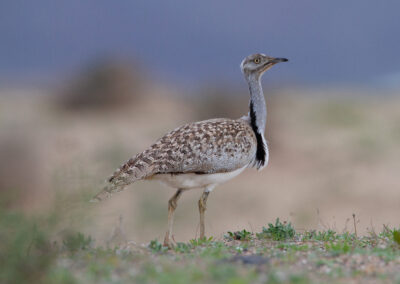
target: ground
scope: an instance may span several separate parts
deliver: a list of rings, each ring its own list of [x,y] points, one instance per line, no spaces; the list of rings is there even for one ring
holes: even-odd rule
[[[386,227],[379,233],[370,232],[368,236],[359,237],[355,234],[347,232],[338,234],[333,230],[296,232],[290,223],[282,222],[278,219],[273,224],[263,227],[262,231],[255,233],[244,230],[226,233],[222,239],[207,238],[191,240],[185,243],[178,242],[173,249],[167,249],[157,239],[145,244],[138,244],[132,241],[125,241],[112,247],[99,247],[91,237],[78,232],[67,232],[57,243],[48,239],[49,234],[38,228],[43,226],[17,214],[3,213],[0,218],[2,227],[0,253],[0,283],[58,283],[62,284],[85,283],[238,283],[400,283],[400,231]]]

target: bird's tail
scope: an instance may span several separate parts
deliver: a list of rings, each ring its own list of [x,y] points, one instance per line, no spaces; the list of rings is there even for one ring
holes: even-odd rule
[[[104,189],[100,192],[89,201],[92,202],[97,202],[102,201],[111,197],[115,193],[122,191],[126,186],[138,180],[143,179],[153,174],[154,170],[154,165],[150,159],[145,157],[146,151],[129,160],[118,169],[114,173],[107,181],[107,185],[103,188]]]
[[[103,201],[109,198],[115,193],[117,193],[123,190],[126,186],[125,184],[121,185],[117,185],[115,184],[109,183],[97,194],[89,201],[93,203]]]

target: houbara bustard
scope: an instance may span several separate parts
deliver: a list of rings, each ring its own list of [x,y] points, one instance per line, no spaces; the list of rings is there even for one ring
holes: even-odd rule
[[[249,114],[238,119],[219,118],[186,124],[166,134],[147,149],[129,160],[124,164],[108,179],[108,183],[104,189],[94,197],[92,201],[101,201],[109,197],[114,193],[122,191],[127,185],[139,180],[157,180],[178,190],[168,201],[168,226],[163,245],[172,247],[172,232],[174,211],[177,207],[177,202],[183,192],[188,189],[199,188],[203,189],[202,195],[198,202],[200,217],[200,239],[205,237],[204,217],[207,199],[211,191],[218,185],[238,175],[247,167],[253,167],[260,169],[267,165],[269,154],[267,145],[264,135],[267,111],[260,79],[263,73],[277,63],[289,61],[285,58],[275,58],[262,54],[254,54],[245,58],[241,64],[241,69],[248,84],[250,93]]]

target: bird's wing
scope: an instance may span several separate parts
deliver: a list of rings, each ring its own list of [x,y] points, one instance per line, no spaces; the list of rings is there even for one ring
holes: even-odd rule
[[[232,171],[250,164],[254,160],[257,147],[257,141],[254,133],[249,123],[241,119],[236,120],[226,119],[214,119],[187,124],[182,126],[168,133],[157,141],[147,149],[129,160],[118,169],[108,180],[110,184],[102,191],[104,196],[108,198],[112,193],[120,191],[127,185],[137,180],[149,178],[156,174],[175,173],[195,173],[202,174],[226,172]],[[98,195],[95,199],[102,200]]]
[[[168,173],[207,173],[228,172],[242,167],[250,163],[255,156],[257,140],[251,127],[245,120],[217,119],[214,119],[187,124],[182,126],[168,133],[160,139],[149,148],[132,159],[122,166],[110,180],[117,178],[123,172],[129,175],[133,175],[137,178],[145,178],[155,174]]]

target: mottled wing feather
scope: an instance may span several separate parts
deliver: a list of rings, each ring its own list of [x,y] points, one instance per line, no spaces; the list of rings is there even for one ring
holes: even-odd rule
[[[251,127],[245,120],[217,119],[213,119],[187,124],[182,126],[168,133],[157,141],[146,150],[129,161],[121,167],[120,171],[116,172],[117,176],[123,173],[137,176],[137,170],[142,174],[141,178],[145,178],[158,173],[187,173],[191,172],[200,173],[207,173],[228,172],[242,167],[250,163],[255,157],[257,140]],[[147,170],[150,166],[152,170]]]
[[[127,185],[137,180],[149,178],[156,174],[175,173],[189,173],[208,174],[232,171],[250,164],[254,161],[257,149],[257,142],[255,134],[250,125],[247,121],[240,119],[236,120],[226,119],[214,119],[187,124],[182,126],[168,133],[157,141],[147,149],[129,160],[118,169],[109,179],[110,184],[103,191],[104,196],[109,197],[113,193],[121,190]],[[100,201],[104,198],[98,198]]]
[[[203,173],[209,173],[226,172],[238,169],[250,163],[255,154],[256,148],[256,143],[255,136],[250,126],[244,120],[216,119],[204,121],[185,125],[167,134],[149,148],[149,153],[158,161],[157,166],[157,173],[186,173],[190,172]]]

